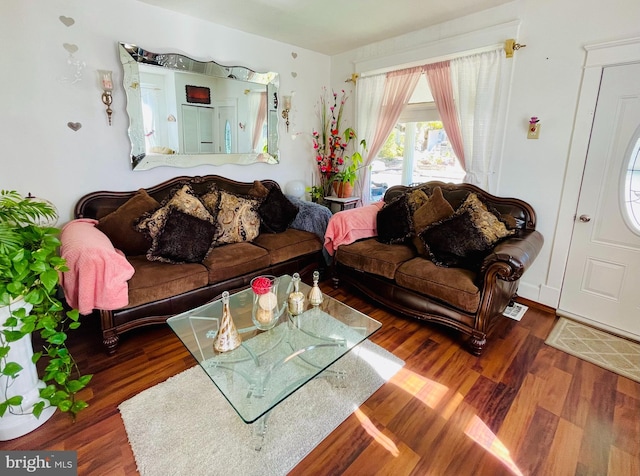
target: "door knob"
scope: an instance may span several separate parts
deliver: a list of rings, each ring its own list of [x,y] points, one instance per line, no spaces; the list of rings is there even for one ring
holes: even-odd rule
[[[579,219],[581,222],[586,223],[590,221],[591,219],[591,217],[583,214],[583,215],[580,216]]]

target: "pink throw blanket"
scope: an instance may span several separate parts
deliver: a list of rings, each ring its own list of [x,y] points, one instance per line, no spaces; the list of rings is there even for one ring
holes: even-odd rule
[[[325,235],[324,246],[328,253],[332,256],[340,245],[352,243],[360,239],[377,236],[377,226],[376,219],[378,211],[384,206],[384,201],[379,201],[367,206],[341,211],[333,215],[329,221]]]
[[[66,260],[69,271],[61,273],[60,280],[68,304],[84,315],[91,313],[93,309],[113,310],[128,305],[128,286],[127,281],[134,275],[134,269],[120,250],[115,249],[107,236],[95,227],[98,221],[91,219],[77,219],[68,223],[62,228],[60,237],[61,241],[60,256]]]

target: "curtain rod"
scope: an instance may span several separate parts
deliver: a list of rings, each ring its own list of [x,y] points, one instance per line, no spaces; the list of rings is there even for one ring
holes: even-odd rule
[[[515,39],[506,39],[503,45],[496,45],[496,44],[454,54],[432,58],[427,61],[422,60],[372,71],[359,73],[353,73],[350,78],[346,78],[345,82],[352,82],[354,85],[360,77],[371,77],[385,74],[392,71],[397,71],[418,66],[426,66],[426,65],[473,55],[496,50],[503,49],[507,58],[513,57],[513,52],[525,47],[527,45],[517,43]]]

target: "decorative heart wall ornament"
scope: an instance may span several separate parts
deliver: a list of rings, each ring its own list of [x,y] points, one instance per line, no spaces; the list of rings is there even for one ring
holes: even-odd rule
[[[64,43],[63,42],[63,46],[65,50],[72,54],[78,51],[78,46],[74,44]]]
[[[70,129],[74,131],[78,131],[82,126],[83,125],[79,122],[68,122],[67,125]]]
[[[64,16],[65,15],[61,15],[60,17],[59,15],[59,19],[65,26],[69,27],[72,26],[75,22],[75,20],[73,18]]]
[[[291,76],[294,78],[298,77],[297,76],[297,72],[291,72]]]
[[[298,55],[296,52],[292,52],[291,55],[293,58],[294,59],[296,59]]]

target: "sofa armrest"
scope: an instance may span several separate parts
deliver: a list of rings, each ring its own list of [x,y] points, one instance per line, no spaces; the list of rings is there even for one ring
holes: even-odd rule
[[[514,281],[518,280],[534,261],[542,247],[544,240],[542,234],[535,230],[523,230],[518,235],[501,242],[497,244],[493,250],[483,261],[481,269],[481,274],[485,274],[493,265],[498,264],[502,265],[502,269],[497,274],[499,279],[507,281]]]

